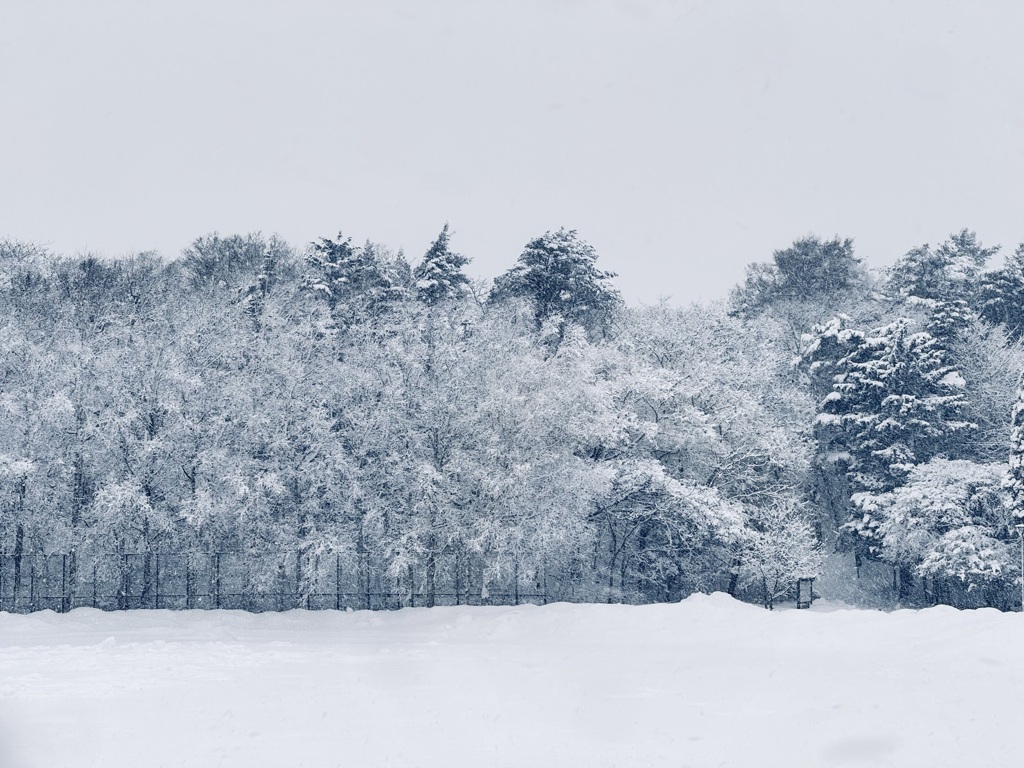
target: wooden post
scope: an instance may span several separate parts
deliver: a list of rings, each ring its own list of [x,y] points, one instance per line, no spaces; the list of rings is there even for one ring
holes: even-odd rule
[[[340,553],[336,553],[336,591],[335,610],[341,610],[341,582],[340,584],[341,574]]]

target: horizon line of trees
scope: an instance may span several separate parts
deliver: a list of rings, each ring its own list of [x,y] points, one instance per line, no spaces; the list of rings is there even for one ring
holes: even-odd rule
[[[416,265],[376,243],[322,237],[300,253],[274,237],[208,234],[170,263],[146,255],[110,260],[56,257],[29,243],[0,242],[0,600],[9,605],[22,591],[38,554],[67,554],[70,606],[108,554],[139,554],[143,590],[154,581],[152,554],[239,551],[241,589],[255,595],[290,584],[299,600],[345,580],[354,592],[405,593],[430,606],[444,595],[540,592],[553,599],[642,602],[676,600],[692,592],[720,589],[770,607],[835,550],[891,565],[895,591],[904,603],[1013,606],[1021,575],[1012,544],[1024,492],[1024,397],[1017,383],[1024,366],[1024,245],[999,270],[983,270],[994,252],[965,229],[937,248],[915,248],[884,274],[871,274],[854,254],[852,240],[803,238],[751,268],[726,304],[626,307],[594,250],[573,231],[555,230],[529,241],[515,265],[489,285],[470,280],[446,225]]]

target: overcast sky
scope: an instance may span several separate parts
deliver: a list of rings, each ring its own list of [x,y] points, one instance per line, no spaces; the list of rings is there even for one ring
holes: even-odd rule
[[[474,259],[470,272],[491,278],[511,266],[527,241],[549,229],[574,228],[596,248],[628,300],[650,302],[667,295],[679,302],[724,297],[746,265],[808,233],[849,236],[870,265],[883,266],[913,246],[940,241],[963,226],[976,230],[983,242],[1012,249],[1024,236],[1024,5],[1018,2],[706,2],[610,1],[402,2],[20,2],[0,0],[0,236],[46,243],[59,252],[116,255],[151,249],[173,257],[201,233],[274,232],[296,245],[342,230],[359,242],[369,238],[419,258],[446,220],[454,231],[453,247]]]

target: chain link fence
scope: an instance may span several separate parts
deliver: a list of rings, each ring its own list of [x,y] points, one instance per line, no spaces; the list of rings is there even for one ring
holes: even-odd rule
[[[446,590],[426,590],[411,570],[405,579],[390,579],[372,575],[369,569],[341,555],[306,560],[292,553],[276,558],[276,567],[259,567],[247,556],[237,552],[187,553],[117,553],[83,556],[75,553],[0,555],[0,611],[23,613],[45,610],[65,612],[82,606],[106,610],[158,609],[239,609],[257,612],[303,608],[311,610],[388,609],[436,605],[492,605],[545,604],[553,599],[564,600],[566,596],[550,597],[545,590],[513,588],[502,592],[470,587],[470,579],[449,581]]]

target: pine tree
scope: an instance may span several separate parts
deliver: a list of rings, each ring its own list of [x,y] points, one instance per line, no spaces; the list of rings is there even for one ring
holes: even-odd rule
[[[937,302],[929,314],[927,330],[936,340],[939,344],[948,349],[955,340],[958,334],[970,326],[977,317],[966,301],[958,299]]]
[[[755,263],[748,266],[746,280],[732,292],[732,302],[735,314],[748,317],[756,314],[770,306],[786,301],[805,301],[823,299],[834,301],[836,297],[866,283],[860,258],[855,257],[851,238],[841,240],[837,237],[827,241],[811,236],[797,240],[788,248],[774,251],[772,264]]]
[[[1024,522],[1024,374],[1021,375],[1016,400],[1012,408],[1008,484],[1011,495],[1014,516],[1020,521]]]
[[[303,279],[304,287],[326,301],[336,319],[347,326],[363,317],[380,315],[391,305],[408,297],[411,273],[401,254],[393,256],[384,249],[368,242],[363,247],[353,247],[350,239],[339,233],[337,239],[323,238],[313,244],[306,260],[309,270]]]
[[[900,296],[928,302],[949,301],[960,299],[970,300],[977,290],[978,277],[987,261],[999,251],[999,246],[985,248],[979,242],[974,232],[964,229],[933,250],[926,244],[910,251],[895,264],[889,272],[888,287]]]
[[[413,274],[418,299],[427,305],[434,305],[450,300],[464,297],[468,293],[469,279],[461,269],[469,263],[470,259],[460,254],[452,252],[449,247],[450,238],[449,225],[446,223],[438,237],[432,244]]]
[[[977,314],[971,309],[966,301],[958,299],[956,300],[944,300],[936,302],[929,312],[925,330],[934,338],[933,353],[937,361],[950,368],[951,381],[955,378],[962,386],[966,383],[960,373],[955,369],[954,350],[960,337],[978,318]]]
[[[579,238],[575,230],[560,229],[530,241],[514,266],[495,281],[490,300],[497,302],[510,298],[525,298],[531,301],[538,327],[550,319],[559,318],[563,321],[581,325],[593,334],[599,335],[607,331],[613,312],[622,303],[619,293],[609,282],[616,274],[599,270],[595,263],[598,257],[594,248]]]
[[[1024,243],[1022,243],[1011,256],[1007,258],[1002,268],[985,274],[981,281],[979,301],[979,310],[982,317],[991,323],[1004,325],[1008,336],[1015,341],[1024,337]]]
[[[884,520],[878,528],[882,559],[916,574],[937,580],[938,592],[956,603],[955,594],[981,587],[1004,587],[1009,585],[1008,577],[1015,572],[1015,553],[1012,549],[1005,462],[983,464],[965,460],[954,461],[937,457],[912,469],[905,485],[886,493],[866,495],[860,505]],[[996,593],[988,592],[987,602],[998,598]]]
[[[962,418],[964,380],[956,369],[947,363],[945,351],[933,335],[924,331],[911,332],[910,320],[901,319],[870,334],[845,327],[841,318],[817,329],[817,336],[803,357],[814,378],[829,378],[831,385],[821,403],[815,431],[823,455],[845,466],[856,501],[857,494],[887,492],[903,484],[911,467],[942,453],[957,453],[959,443],[975,426]],[[874,538],[880,520],[870,509],[861,509],[850,527],[868,539]]]

